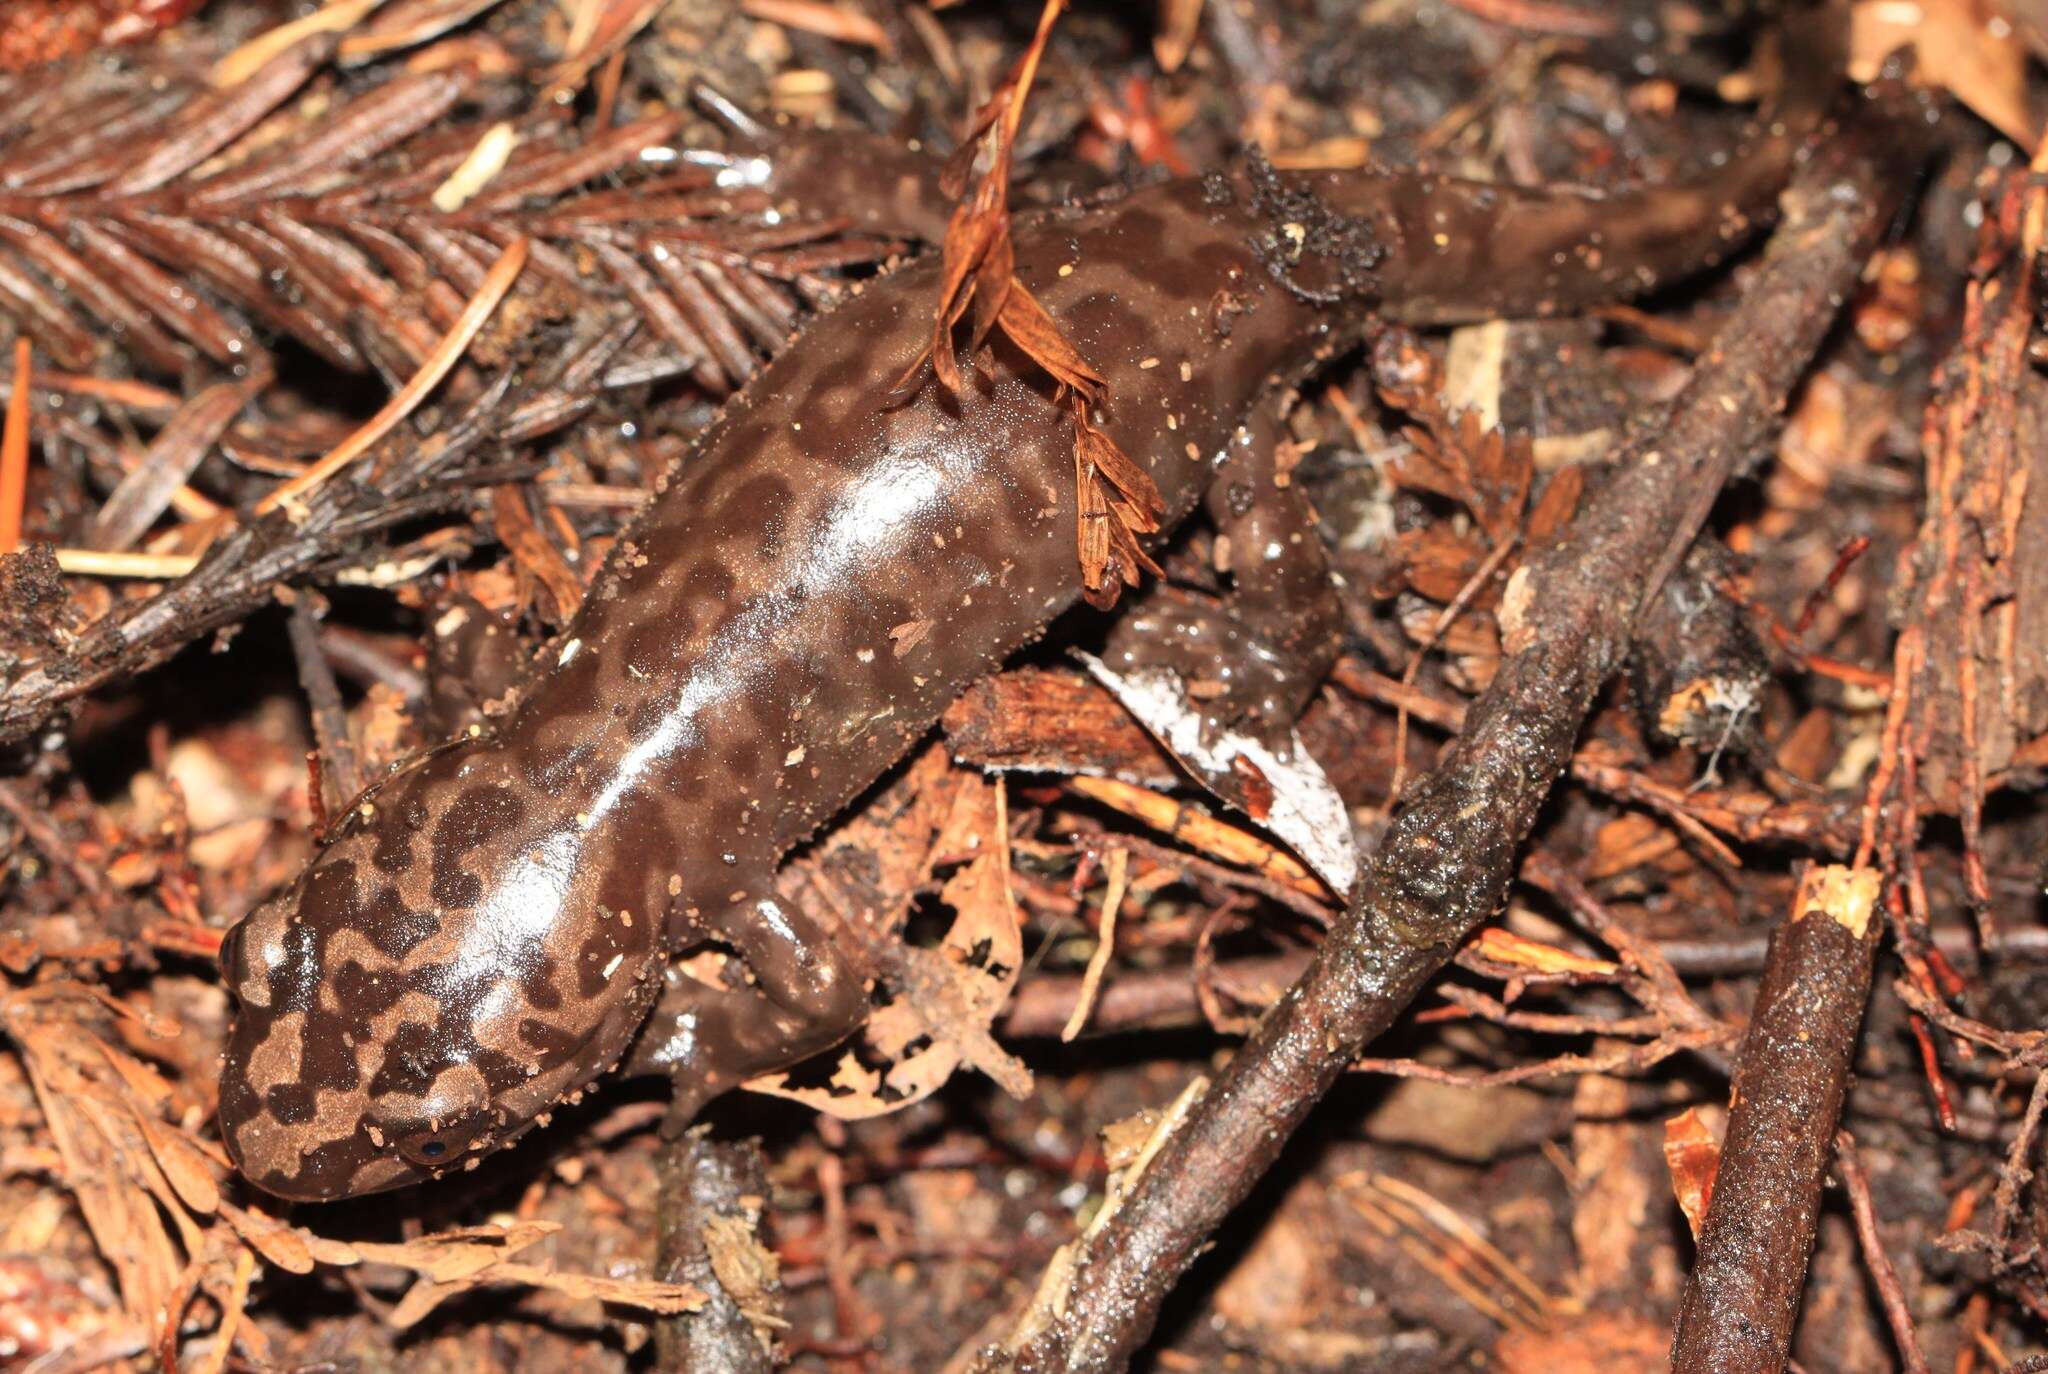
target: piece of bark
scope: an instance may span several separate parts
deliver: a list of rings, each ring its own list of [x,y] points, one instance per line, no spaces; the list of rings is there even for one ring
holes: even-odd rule
[[[1693,1267],[1681,1303],[1672,1359],[1673,1374],[1777,1374],[1785,1368],[1817,1225],[1825,1174],[1868,996],[1881,923],[1873,916],[1880,876],[1873,870],[1826,865],[1803,874],[1787,921],[1775,932],[1759,993],[1737,1062],[1731,1113]]]
[[[1148,732],[1112,694],[1091,679],[1071,670],[1020,668],[978,681],[946,710],[941,722],[956,760],[986,768],[1104,776],[1147,786],[1172,786],[1186,778]]]
[[[2039,216],[2045,194],[2032,173],[2016,168],[1987,216],[1985,245],[1967,293],[1962,334],[1935,374],[1938,386],[1924,419],[1926,511],[1896,599],[1901,628],[1925,636],[1912,689],[1914,710],[1927,735],[1917,773],[1925,805],[1952,814],[1961,813],[1972,830],[1985,788],[2031,742],[2048,738],[2048,382],[2030,353],[2040,307],[2031,216]]]

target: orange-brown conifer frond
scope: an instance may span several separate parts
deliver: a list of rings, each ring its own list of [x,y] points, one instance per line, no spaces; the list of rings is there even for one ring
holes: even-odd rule
[[[1086,600],[1104,610],[1115,605],[1124,585],[1136,586],[1143,570],[1158,575],[1161,570],[1144,550],[1139,536],[1157,532],[1166,506],[1155,482],[1107,434],[1095,426],[1088,413],[1088,401],[1077,392],[1070,401],[1076,435],[1077,543]]]
[[[1136,585],[1141,571],[1158,571],[1139,538],[1158,531],[1165,507],[1155,482],[1090,419],[1090,408],[1107,400],[1107,380],[1071,342],[1032,292],[1016,276],[1007,193],[1015,140],[1027,95],[1052,27],[1066,0],[1046,0],[1035,37],[1003,83],[977,113],[968,136],[947,167],[945,188],[959,199],[942,244],[943,276],[927,344],[891,388],[890,403],[905,401],[923,385],[927,362],[938,382],[957,394],[962,385],[955,328],[972,313],[966,351],[978,358],[991,335],[997,331],[1055,381],[1058,395],[1068,400],[1075,430],[1077,550],[1086,598],[1102,608],[1114,605],[1124,585]]]

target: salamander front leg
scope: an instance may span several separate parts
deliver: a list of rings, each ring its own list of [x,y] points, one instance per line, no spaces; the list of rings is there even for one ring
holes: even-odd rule
[[[675,1088],[668,1125],[679,1130],[710,1100],[753,1076],[787,1067],[842,1040],[863,1022],[870,1008],[865,978],[847,952],[837,923],[820,920],[782,897],[741,898],[708,913],[697,910],[683,922],[684,930],[728,943],[740,956],[723,970],[724,987],[715,987],[673,965],[667,973],[664,991],[627,1063],[628,1072],[668,1074]]]
[[[1218,531],[1218,559],[1231,578],[1230,592],[1220,603],[1157,589],[1112,631],[1103,660],[1115,672],[1165,668],[1178,676],[1212,728],[1234,727],[1276,742],[1282,740],[1334,662],[1340,648],[1343,617],[1314,513],[1279,461],[1285,437],[1282,404],[1269,399],[1237,430],[1205,501]]]
[[[1231,454],[1207,494],[1206,505],[1219,532],[1219,560],[1233,581],[1227,609],[1267,676],[1248,707],[1270,725],[1291,724],[1328,675],[1341,649],[1344,616],[1316,516],[1302,491],[1281,468],[1280,457],[1287,439],[1279,402],[1267,402],[1233,438]]]
[[[1348,813],[1315,760],[1304,750],[1292,726],[1327,674],[1341,645],[1342,612],[1312,509],[1281,471],[1282,407],[1272,400],[1235,434],[1208,498],[1232,588],[1220,603],[1159,586],[1118,625],[1092,670],[1209,790],[1289,842],[1341,895],[1355,878],[1356,860]]]

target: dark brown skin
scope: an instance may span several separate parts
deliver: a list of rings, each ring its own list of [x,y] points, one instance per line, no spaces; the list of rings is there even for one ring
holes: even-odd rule
[[[364,794],[294,887],[237,926],[222,957],[240,1008],[221,1079],[221,1131],[240,1169],[265,1190],[303,1200],[366,1194],[474,1165],[617,1064],[661,1000],[632,1062],[672,1073],[683,1112],[751,1075],[787,1065],[846,1036],[866,1015],[867,990],[829,926],[776,895],[779,859],[898,759],[963,687],[989,671],[1078,599],[1072,423],[1041,372],[1004,347],[958,397],[932,384],[893,408],[883,394],[927,340],[940,266],[930,258],[871,285],[807,332],[733,399],[622,537],[571,626],[511,714],[405,767]],[[1218,632],[1249,665],[1218,710],[1271,719],[1291,711],[1336,642],[1321,549],[1296,492],[1272,481],[1268,398],[1355,337],[1366,315],[1425,323],[1543,313],[1636,293],[1717,260],[1768,208],[1796,147],[1786,131],[1767,134],[1708,183],[1621,194],[1503,188],[1412,175],[1239,173],[1154,186],[1104,208],[1037,215],[1017,232],[1017,274],[1110,385],[1098,423],[1159,485],[1168,532],[1204,500],[1233,545],[1239,601],[1193,642],[1213,676]],[[819,158],[812,143],[773,174],[772,186],[810,205],[850,205],[886,182],[882,218],[928,234],[936,193],[904,162],[878,183],[862,160]],[[669,971],[672,956],[714,940],[738,956],[724,989]]]

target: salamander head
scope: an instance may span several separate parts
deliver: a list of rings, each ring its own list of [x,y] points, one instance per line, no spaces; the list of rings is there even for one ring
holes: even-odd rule
[[[253,912],[230,932],[221,952],[223,975],[240,1006],[222,1068],[219,1115],[223,1138],[240,1171],[265,1190],[294,1200],[325,1200],[395,1188],[466,1168],[519,1137],[552,1107],[613,1066],[659,989],[660,914],[606,905],[587,817],[562,816],[482,750],[458,750],[403,772],[367,795],[291,890]]]

